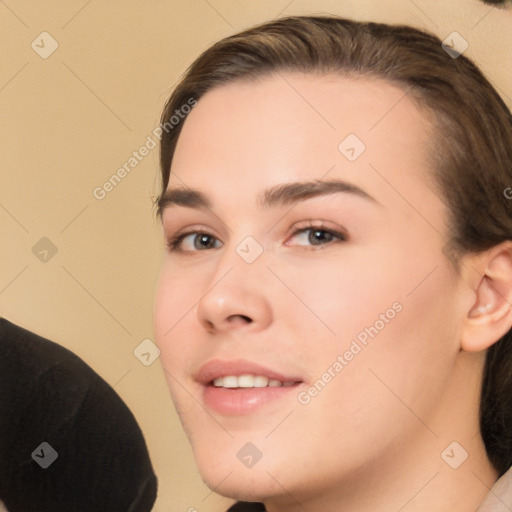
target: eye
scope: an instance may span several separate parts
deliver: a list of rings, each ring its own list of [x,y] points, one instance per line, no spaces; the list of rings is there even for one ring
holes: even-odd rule
[[[221,247],[222,243],[212,235],[204,232],[189,232],[180,234],[173,238],[167,243],[168,247],[171,252],[194,252]]]
[[[289,240],[295,240],[295,243],[287,241],[285,245],[313,246],[326,245],[333,243],[345,241],[347,240],[347,234],[321,226],[310,226],[305,228],[296,229],[293,233]]]

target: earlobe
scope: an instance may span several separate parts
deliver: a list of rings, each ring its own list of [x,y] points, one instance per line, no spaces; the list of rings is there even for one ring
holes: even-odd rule
[[[471,268],[481,276],[477,281],[475,292],[476,298],[465,319],[461,339],[461,348],[466,351],[476,352],[485,350],[499,340],[511,329],[512,323],[512,243],[507,241],[481,254],[478,265]]]

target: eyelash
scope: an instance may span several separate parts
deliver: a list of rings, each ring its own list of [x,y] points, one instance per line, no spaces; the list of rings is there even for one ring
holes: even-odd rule
[[[348,240],[348,237],[346,233],[329,228],[322,224],[309,223],[308,225],[295,229],[288,238],[291,238],[308,231],[320,231],[329,235],[336,239],[327,242],[324,244],[305,246],[308,247],[322,247],[326,245],[331,245],[334,243],[344,242]],[[171,252],[184,253],[182,254],[202,252],[202,250],[183,250],[180,246],[183,240],[190,235],[204,235],[215,238],[213,235],[205,231],[196,230],[194,231],[190,231],[178,234],[169,240],[167,243],[168,250]],[[206,251],[210,249],[202,249]]]

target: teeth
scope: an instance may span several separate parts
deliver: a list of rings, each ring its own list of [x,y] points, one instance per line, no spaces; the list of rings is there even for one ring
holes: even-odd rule
[[[257,375],[245,374],[238,376],[225,376],[214,379],[213,384],[215,387],[234,388],[252,388],[275,387],[289,387],[294,385],[296,381],[289,381],[283,382],[273,379],[269,379],[265,376]]]
[[[252,375],[240,375],[238,378],[238,387],[249,388],[254,387],[254,376]]]
[[[228,376],[223,378],[223,387],[231,388],[235,388],[238,387],[238,380],[236,376]]]
[[[266,387],[268,384],[268,378],[264,376],[255,376],[254,379],[254,387]]]

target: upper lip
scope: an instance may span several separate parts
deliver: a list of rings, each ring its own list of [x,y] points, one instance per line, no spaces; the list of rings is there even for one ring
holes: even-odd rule
[[[228,361],[215,359],[203,364],[195,376],[195,380],[201,384],[206,385],[210,383],[215,379],[219,377],[230,376],[238,376],[246,374],[261,376],[265,376],[270,379],[274,379],[284,382],[288,382],[292,381],[299,382],[303,380],[296,375],[287,375],[283,373],[266,367],[262,365],[245,360],[234,360]]]

